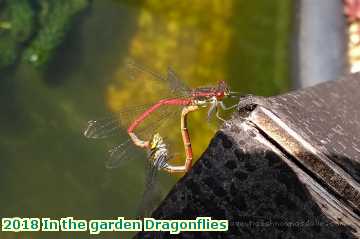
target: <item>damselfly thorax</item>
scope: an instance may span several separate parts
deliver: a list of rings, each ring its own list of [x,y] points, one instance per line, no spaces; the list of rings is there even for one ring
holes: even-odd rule
[[[171,68],[169,68],[165,77],[151,70],[149,70],[135,63],[131,62],[128,66],[131,72],[139,72],[162,84],[168,84],[172,97],[161,98],[157,102],[143,106],[134,107],[134,111],[139,112],[137,116],[132,119],[127,127],[127,132],[130,137],[130,139],[111,150],[107,165],[111,167],[116,167],[123,160],[133,157],[127,153],[131,143],[150,152],[148,158],[152,166],[151,171],[163,170],[171,173],[176,172],[186,172],[191,168],[192,164],[193,155],[190,138],[187,125],[187,115],[192,112],[208,106],[208,120],[215,112],[217,118],[223,121],[225,120],[219,115],[219,109],[228,110],[237,106],[226,107],[223,102],[224,99],[230,97],[236,97],[238,93],[230,91],[225,81],[220,81],[216,86],[212,86],[195,88],[190,88],[185,85]],[[171,158],[171,154],[158,130],[164,123],[174,116],[180,116],[180,128],[185,154],[185,161],[183,165],[174,165],[169,162]],[[119,120],[95,120],[89,121],[88,126],[84,133],[85,136],[91,138],[102,138],[106,137],[116,130],[121,125]],[[120,117],[120,120],[128,115],[132,110],[128,108],[115,114]],[[153,122],[148,128],[139,129],[144,123],[150,120]],[[157,114],[159,118],[153,117]],[[148,134],[141,134],[144,132],[148,132]],[[143,135],[153,135],[144,137]],[[156,176],[153,172],[151,175]]]

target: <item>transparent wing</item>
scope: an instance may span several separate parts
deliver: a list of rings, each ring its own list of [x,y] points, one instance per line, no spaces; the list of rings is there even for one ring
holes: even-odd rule
[[[157,179],[158,170],[153,165],[151,162],[147,162],[146,166],[145,185],[144,191],[139,205],[137,215],[141,218],[146,217],[150,215],[154,207],[156,200],[156,195],[157,197],[159,191],[159,187]]]
[[[154,104],[146,104],[146,105],[124,108],[117,112],[116,112],[111,116],[89,121],[87,122],[87,126],[83,133],[85,137],[89,138],[98,139],[110,137],[120,133],[121,129],[125,129],[130,126],[133,121]],[[176,114],[180,115],[180,112],[182,108],[181,106],[172,106],[164,105],[153,112],[136,128],[135,133],[141,138],[146,140],[154,134],[153,130],[159,129],[164,123],[164,121],[168,121],[170,118],[174,118]]]
[[[136,63],[132,60],[129,60],[126,65],[126,67],[131,79],[138,79],[140,78],[155,81],[160,84],[164,84],[168,88],[170,88],[171,95],[174,96],[179,96],[183,97],[188,96],[190,95],[191,89],[184,84],[177,75],[174,70],[170,67],[168,67],[167,76],[164,76],[159,73],[141,65]]]
[[[118,128],[119,126],[118,121],[119,120],[111,117],[109,118],[105,118],[96,120],[92,120],[88,121],[88,123],[87,127],[84,131],[84,136],[88,138],[105,138],[110,136],[114,134]]]
[[[124,108],[117,112],[112,116],[107,117],[99,119],[93,120],[88,121],[87,127],[84,131],[84,136],[88,138],[92,138],[96,139],[100,138],[104,138],[112,136],[119,132],[119,128],[123,127],[127,127],[126,123],[127,123],[134,119],[138,115],[142,112],[151,107],[155,103],[150,103],[152,104],[148,104],[130,107]],[[160,111],[163,109],[159,109]]]
[[[115,146],[109,150],[109,156],[106,158],[105,165],[106,168],[111,169],[119,167],[123,162],[132,159],[139,151],[129,138],[128,140],[120,144]]]
[[[170,88],[173,94],[180,96],[185,97],[189,96],[191,92],[191,89],[182,82],[176,73],[173,68],[169,67],[168,66],[167,79],[170,85]]]
[[[125,161],[132,159],[134,155],[139,152],[139,148],[132,143],[131,139],[127,139],[126,141],[120,144],[115,146],[109,150],[109,155],[106,159],[105,166],[110,169],[118,167]],[[138,134],[143,136],[146,135],[145,140],[151,140],[151,138],[156,132],[160,130],[160,128],[164,128],[177,116],[180,109],[178,108],[174,108],[177,109],[167,114],[165,114],[152,124],[149,124],[147,128],[143,128]],[[161,166],[162,161],[156,162],[157,166]]]
[[[159,156],[154,160],[150,154],[148,158],[146,165],[145,188],[142,196],[137,215],[141,218],[150,216],[152,212],[160,201],[161,197],[160,186],[157,179],[158,171],[166,165],[166,163],[173,157],[166,154],[164,154]]]

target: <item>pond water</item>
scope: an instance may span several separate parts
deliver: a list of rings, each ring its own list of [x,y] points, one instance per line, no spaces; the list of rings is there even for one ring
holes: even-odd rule
[[[158,97],[155,90],[128,79],[124,71],[124,62],[130,58],[163,72],[169,65],[173,66],[185,82],[192,87],[216,83],[220,79],[226,80],[234,91],[263,95],[272,95],[286,91],[289,87],[289,48],[291,9],[291,1],[272,1],[268,3],[263,1],[195,1],[190,5],[182,1],[162,1],[154,0],[143,3],[139,1],[94,0],[90,9],[77,18],[67,38],[59,49],[46,70],[39,70],[23,63],[0,74],[0,102],[1,106],[0,123],[0,200],[2,217],[44,217],[57,218],[71,216],[81,219],[112,219],[119,216],[134,218],[144,185],[144,154],[134,155],[134,159],[117,169],[109,170],[104,167],[104,160],[107,156],[107,149],[123,140],[124,131],[120,132],[118,137],[102,140],[89,140],[82,135],[88,120],[104,116],[124,106],[154,100]],[[219,124],[207,122],[206,111],[192,114],[189,121],[196,159],[204,151]],[[159,178],[163,197],[180,177],[160,173]],[[49,238],[49,233],[4,233],[4,238]],[[89,238],[87,233],[72,234],[68,233],[57,233],[56,238]],[[179,143],[173,147],[181,149],[181,145],[174,133],[178,128],[168,128],[169,140]],[[114,233],[103,233],[94,238],[114,238]],[[133,233],[122,233],[120,238],[129,238]],[[177,122],[171,127],[179,127]]]

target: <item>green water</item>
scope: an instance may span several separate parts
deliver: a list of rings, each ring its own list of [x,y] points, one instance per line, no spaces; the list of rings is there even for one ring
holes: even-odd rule
[[[123,216],[133,218],[142,193],[144,177],[144,169],[143,154],[135,155],[133,160],[122,167],[114,170],[105,170],[104,161],[107,148],[122,141],[121,136],[105,140],[88,140],[82,134],[88,120],[104,115],[108,115],[108,105],[106,94],[108,86],[119,79],[115,75],[123,60],[131,54],[131,43],[135,38],[146,39],[153,37],[152,33],[143,38],[138,27],[143,8],[147,7],[149,12],[159,16],[161,21],[167,22],[166,14],[162,15],[163,7],[160,2],[150,1],[150,7],[125,1],[94,0],[90,9],[77,20],[67,38],[46,70],[38,70],[24,63],[0,73],[0,195],[0,217],[46,217],[57,218],[71,216],[81,219],[111,219],[118,216]],[[233,89],[243,92],[264,95],[271,95],[286,91],[289,85],[288,54],[290,27],[290,0],[269,1],[234,1],[225,22],[231,32],[228,45],[222,52],[222,73]],[[59,238],[89,238],[88,233],[4,233],[0,232],[2,238],[49,238],[55,236]],[[164,196],[176,181],[176,177],[159,174]],[[193,16],[205,22],[196,26],[211,24],[212,15],[201,15],[194,11]],[[191,46],[191,42],[186,41],[180,46],[196,53],[197,49]],[[200,58],[198,69],[211,69],[213,65],[207,65]],[[104,233],[94,238],[114,238],[114,234]],[[171,9],[176,16],[177,4],[169,4],[165,9]],[[116,238],[129,238],[131,233],[120,233]],[[172,52],[161,52],[162,56],[170,54],[169,58],[177,58]],[[148,63],[153,64],[158,60],[148,55]],[[163,37],[158,45],[167,44],[167,39]],[[188,59],[180,59],[178,65],[184,65]],[[154,47],[144,42],[145,49]],[[206,138],[201,143],[206,145],[210,139]],[[198,81],[204,83],[206,76]],[[201,127],[198,123],[191,128]],[[196,37],[197,31],[191,33]],[[188,64],[196,64],[190,60]]]

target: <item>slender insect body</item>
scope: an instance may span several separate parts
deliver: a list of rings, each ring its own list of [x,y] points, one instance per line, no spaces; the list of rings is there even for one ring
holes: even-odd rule
[[[127,142],[131,142],[135,145],[146,150],[149,154],[147,159],[150,164],[149,178],[146,184],[151,186],[157,171],[162,170],[171,173],[185,172],[189,171],[192,165],[193,155],[190,137],[187,124],[187,115],[204,107],[209,107],[208,114],[208,120],[215,112],[217,118],[223,121],[226,121],[219,116],[219,109],[227,110],[235,107],[236,105],[229,107],[224,106],[223,100],[228,97],[237,97],[237,92],[231,92],[224,81],[220,81],[217,86],[209,87],[202,87],[194,89],[189,88],[181,82],[173,70],[169,67],[167,76],[165,77],[134,63],[130,63],[131,71],[140,73],[140,75],[144,73],[161,83],[168,83],[172,94],[174,98],[164,98],[151,105],[134,107],[133,112],[137,111],[141,112],[128,126],[127,132],[130,138]],[[185,154],[185,161],[183,165],[172,165],[169,161],[171,157],[169,150],[163,139],[159,133],[153,134],[152,139],[140,135],[148,135],[146,131],[146,127],[138,128],[146,119],[153,116],[155,111],[164,117],[156,121],[154,126],[159,126],[167,116],[171,116],[167,110],[162,110],[166,107],[181,108],[181,131]],[[120,125],[118,120],[102,120],[98,121],[89,121],[88,126],[84,133],[87,138],[102,138],[110,136]],[[110,151],[110,161],[111,168],[115,165],[120,165],[116,162],[132,157],[134,155],[128,155],[127,144],[119,146]],[[128,115],[129,109],[117,113],[120,115]]]
[[[209,103],[208,101],[204,100],[193,100],[192,105],[195,105],[203,107],[207,107]]]
[[[153,164],[158,170],[162,170],[160,169],[167,167],[168,163],[166,162],[168,161],[170,157],[167,146],[164,142],[163,138],[161,137],[159,133],[156,133],[153,137],[151,144],[152,157],[148,160],[153,160]]]

